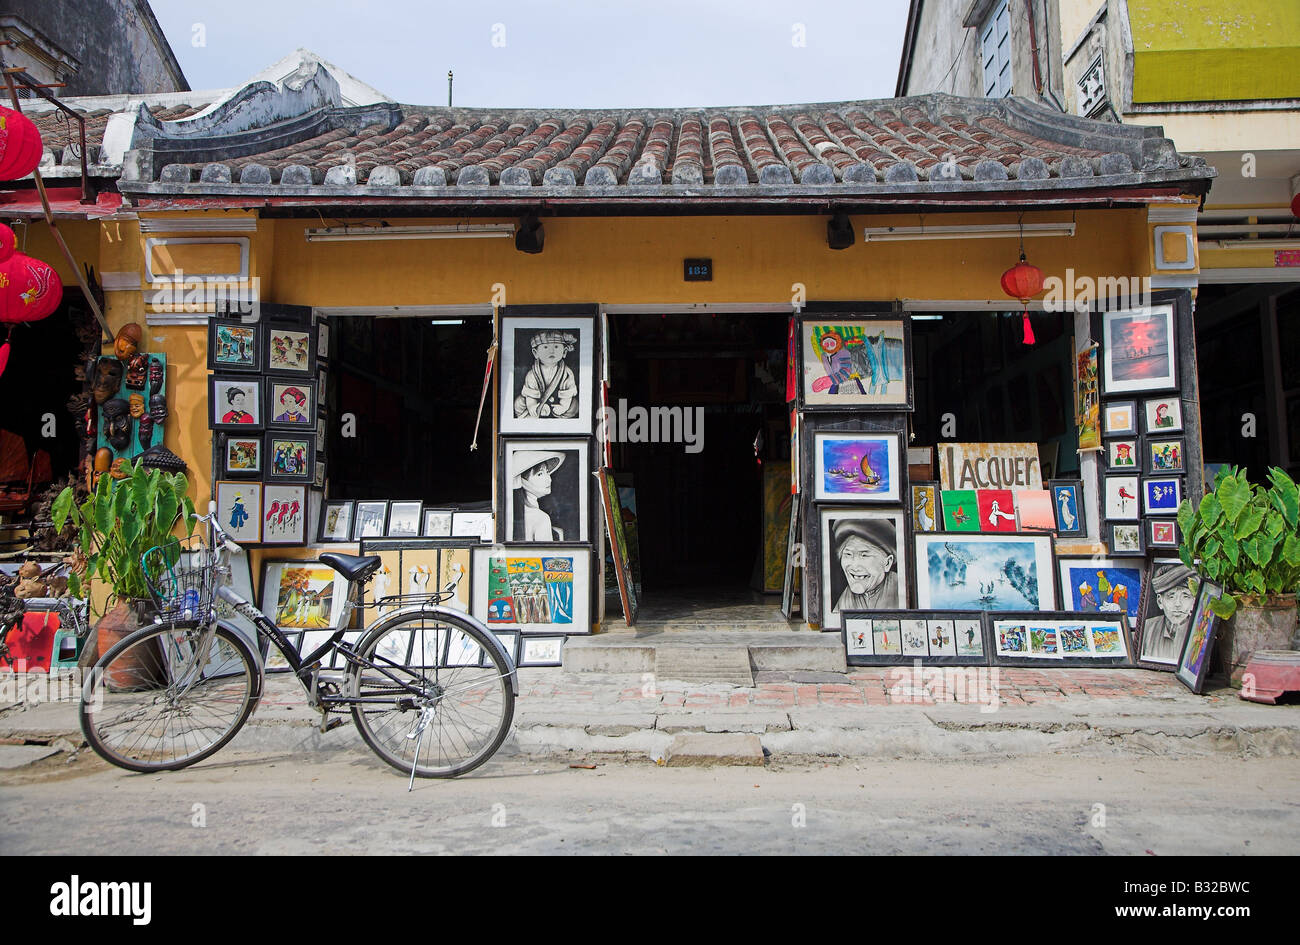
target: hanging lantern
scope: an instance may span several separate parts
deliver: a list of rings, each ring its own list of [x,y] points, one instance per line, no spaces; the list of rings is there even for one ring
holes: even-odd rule
[[[7,261],[17,250],[17,240],[16,235],[10,227],[0,223],[0,263]]]
[[[1292,198],[1292,200],[1290,205],[1293,216],[1300,218],[1300,191]]]
[[[40,164],[43,148],[41,137],[36,125],[24,115],[7,107],[0,106],[0,180],[17,180],[33,173]]]
[[[1044,283],[1043,272],[1035,266],[1028,264],[1024,253],[1022,252],[1018,263],[1004,272],[1001,278],[1001,286],[1006,294],[1020,301],[1025,308],[1023,314],[1023,342],[1027,345],[1033,345],[1035,340],[1027,309],[1029,299],[1042,291]]]
[[[16,252],[11,252],[0,264],[0,323],[11,324],[41,320],[55,311],[62,299],[62,282],[56,271],[45,262]],[[10,343],[6,334],[6,340],[0,346],[0,376],[4,373],[10,354]],[[0,231],[0,247],[5,246],[6,235]]]

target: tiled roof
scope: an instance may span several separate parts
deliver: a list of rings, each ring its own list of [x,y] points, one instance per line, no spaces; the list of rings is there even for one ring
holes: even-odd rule
[[[31,111],[27,113],[37,127],[42,137],[44,150],[51,153],[55,165],[79,165],[80,159],[77,149],[79,145],[79,124],[57,109],[46,109],[41,111]],[[105,108],[91,110],[73,109],[85,119],[88,165],[100,164],[100,153],[106,126],[113,110]],[[201,108],[190,105],[173,105],[169,106],[149,106],[150,113],[160,121],[173,121],[189,117],[198,112]]]
[[[900,99],[748,108],[514,111],[380,105],[352,109],[333,107],[229,135],[169,136],[167,126],[145,143],[123,178],[123,191],[188,193],[365,192],[417,196],[437,189],[448,196],[523,191],[646,196],[733,188],[757,195],[818,187],[845,193],[935,188],[979,190],[1088,188],[1186,181],[1204,189],[1214,172],[1199,159],[1181,155],[1159,129],[1078,119],[1020,99],[968,99],[936,94]]]

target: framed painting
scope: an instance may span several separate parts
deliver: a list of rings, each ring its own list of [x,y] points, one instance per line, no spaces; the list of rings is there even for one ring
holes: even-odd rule
[[[265,510],[263,517],[262,540],[263,544],[305,544],[307,539],[307,486],[281,485],[266,483],[263,487],[263,506]]]
[[[988,665],[988,657],[983,620],[979,611],[931,611],[927,610],[861,611],[846,610],[842,614],[842,634],[848,666],[910,665],[917,658],[933,665]]]
[[[1185,443],[1182,437],[1172,438],[1146,437],[1143,445],[1144,471],[1150,475],[1181,475],[1187,473]]]
[[[263,562],[261,609],[283,630],[332,630],[340,628],[345,617],[349,585],[333,568],[315,561],[299,560],[269,560]]]
[[[519,657],[519,643],[522,635],[518,631],[506,630],[493,630],[493,634],[501,644],[504,650],[512,662],[517,664]],[[484,651],[481,665],[488,665],[487,655]],[[543,639],[538,636],[532,639]]]
[[[216,485],[217,519],[230,538],[238,543],[257,543],[261,542],[263,486],[260,482],[240,481],[218,481]]]
[[[318,359],[328,361],[330,358],[330,340],[331,336],[329,320],[324,317],[318,317],[316,322],[317,336],[317,355]]]
[[[461,538],[472,538],[486,542],[492,542],[494,533],[494,522],[493,513],[489,511],[476,511],[454,510],[452,518],[452,537]]]
[[[270,429],[289,429],[297,431],[316,431],[318,410],[316,381],[312,379],[287,380],[269,376],[266,380],[265,400],[267,416],[266,426]]]
[[[285,432],[272,431],[265,434],[264,459],[265,470],[264,479],[269,482],[301,482],[308,483],[312,481],[312,463],[314,456],[314,434],[310,433],[297,435]]]
[[[936,481],[912,483],[910,487],[911,499],[912,528],[914,532],[929,532],[938,530],[939,523],[937,517],[939,513],[939,485]]]
[[[1209,581],[1202,581],[1196,605],[1176,670],[1176,677],[1194,693],[1200,694],[1204,689],[1204,685],[1218,629],[1219,619],[1210,608],[1210,603],[1221,598],[1224,592],[1221,586]]]
[[[214,318],[208,321],[208,368],[216,372],[257,372],[260,367],[260,322],[245,322],[240,319],[220,319]]]
[[[389,503],[389,514],[385,533],[388,538],[411,538],[420,537],[422,502],[418,500],[409,501],[393,501]]]
[[[1140,471],[1139,458],[1139,441],[1135,438],[1119,438],[1106,440],[1104,444],[1104,452],[1107,471]]]
[[[1183,496],[1182,484],[1183,480],[1181,476],[1172,476],[1168,477],[1150,477],[1142,479],[1143,514],[1155,516],[1169,516],[1176,515]]]
[[[980,521],[976,490],[940,490],[940,496],[943,513],[943,531],[954,532],[980,532]]]
[[[978,489],[976,494],[979,523],[979,531],[984,532],[1017,532],[1015,493],[1009,489]]]
[[[252,377],[214,375],[208,377],[209,427],[214,430],[248,433],[262,430],[264,426],[261,379]]]
[[[801,318],[801,406],[805,409],[844,408],[907,411],[913,410],[911,367],[911,320],[894,316],[872,317],[808,314]]]
[[[315,370],[315,332],[311,328],[296,324],[267,323],[265,330],[265,369],[267,373],[303,376],[312,376]]]
[[[1067,611],[1091,613],[1124,613],[1128,618],[1131,626],[1136,627],[1140,617],[1146,578],[1145,562],[1138,560],[1122,560],[1097,556],[1062,556],[1057,559],[1062,608]]]
[[[562,653],[565,641],[565,636],[524,636],[521,641],[517,665],[521,667],[557,667],[562,665]]]
[[[812,435],[815,474],[814,499],[844,502],[872,502],[896,504],[902,503],[906,472],[903,462],[903,437],[901,432],[884,432],[880,433],[815,431]]]
[[[322,504],[321,521],[318,540],[323,543],[332,542],[347,542],[351,540],[351,532],[354,504],[353,500],[327,500]]]
[[[472,549],[474,545],[454,542],[443,542],[439,544],[436,587],[439,592],[450,592],[451,596],[443,601],[441,605],[468,613],[473,605],[472,588]]]
[[[1081,480],[1049,479],[1049,490],[1051,494],[1056,523],[1057,537],[1086,537],[1087,529],[1082,501],[1083,485]]]
[[[1105,403],[1102,408],[1102,431],[1104,436],[1123,436],[1132,437],[1138,434],[1137,410],[1137,404],[1135,400],[1127,400]]]
[[[386,533],[388,510],[388,503],[385,499],[376,501],[357,501],[355,509],[355,520],[352,532],[353,540],[383,537]]]
[[[1020,532],[1056,532],[1056,519],[1051,489],[1026,489],[1016,492],[1016,506]]]
[[[497,507],[505,510],[500,524],[501,538],[507,542],[584,542],[589,540],[589,506],[592,476],[589,468],[589,439],[515,439],[502,437],[500,443],[501,493]]]
[[[613,569],[626,626],[635,626],[639,602],[635,583],[630,570],[627,536],[617,484],[610,469],[602,468],[597,473],[602,509],[610,545],[606,566]],[[784,476],[778,485],[784,490]],[[795,509],[796,503],[792,502],[790,508]]]
[[[1166,434],[1184,430],[1180,397],[1176,396],[1148,399],[1143,402],[1144,428],[1148,434]]]
[[[1176,557],[1152,559],[1148,575],[1147,596],[1143,606],[1143,617],[1138,648],[1139,662],[1146,667],[1174,672],[1178,664],[1194,614],[1202,581],[1199,575]]]
[[[246,437],[231,433],[221,437],[222,463],[222,474],[229,477],[241,477],[258,476],[262,471],[262,458],[263,440],[261,435]]]
[[[588,547],[575,545],[553,545],[548,547],[530,546],[475,547],[472,551],[472,614],[491,628],[512,627],[526,633],[546,633],[587,634],[591,632],[591,553]]]
[[[1150,518],[1145,521],[1147,526],[1146,537],[1147,546],[1152,549],[1177,549],[1181,544],[1182,537],[1176,519],[1160,519]]]
[[[992,645],[992,662],[996,665],[1033,667],[1101,666],[1120,667],[1133,666],[1132,649],[1127,620],[1123,615],[1092,616],[1069,612],[1026,612],[986,614]]]
[[[917,606],[922,609],[985,610],[1052,610],[1055,606],[1052,536],[1029,533],[981,534],[935,533],[915,535]]]
[[[591,434],[592,420],[595,319],[591,317],[544,316],[540,317],[506,316],[501,319],[500,394],[501,409],[499,431],[504,434]]]
[[[1137,521],[1140,516],[1140,478],[1136,475],[1117,475],[1107,474],[1102,477],[1103,483],[1103,520],[1108,521]]]
[[[870,510],[858,507],[820,507],[822,615],[822,630],[840,630],[840,613],[844,610],[898,609],[908,606],[908,596],[905,513],[901,511]]]
[[[1113,522],[1108,524],[1108,544],[1111,554],[1117,557],[1142,557],[1145,553],[1145,532],[1141,522]]]
[[[425,508],[422,513],[422,522],[421,533],[423,537],[438,538],[451,537],[452,531],[452,518],[454,509],[447,509]]]
[[[1166,304],[1141,309],[1101,312],[1103,392],[1107,394],[1177,389],[1177,354],[1174,305]]]

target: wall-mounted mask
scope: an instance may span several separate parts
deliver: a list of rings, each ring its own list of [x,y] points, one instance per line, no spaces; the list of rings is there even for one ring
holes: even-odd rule
[[[123,374],[123,368],[122,363],[114,359],[102,358],[97,362],[92,384],[92,392],[95,403],[102,405],[116,393],[121,385]]]
[[[133,322],[125,324],[117,333],[114,340],[114,354],[121,361],[127,361],[137,353],[143,337],[141,326]]]
[[[148,369],[148,358],[142,354],[136,354],[128,361],[125,376],[125,383],[128,388],[136,390],[144,390]]]
[[[149,373],[150,393],[157,395],[161,389],[164,378],[164,369],[161,361],[155,358],[151,358],[149,364]]]
[[[104,418],[104,437],[115,450],[120,451],[126,447],[130,440],[131,418],[127,401],[120,398],[109,399],[103,406]]]
[[[138,422],[138,431],[137,436],[139,444],[143,448],[148,448],[151,442],[154,428],[154,422],[147,413],[141,417]]]
[[[112,452],[106,447],[97,450],[94,457],[94,471],[98,473],[108,471],[111,465],[112,459]]]
[[[139,419],[145,416],[146,412],[143,394],[131,394],[128,399],[130,416],[135,419]]]
[[[129,474],[125,466],[131,461],[124,457],[113,460],[110,470],[110,476],[116,480],[120,480],[128,478]]]
[[[154,394],[149,401],[149,415],[155,424],[162,424],[168,416],[168,410],[165,395],[159,394]]]

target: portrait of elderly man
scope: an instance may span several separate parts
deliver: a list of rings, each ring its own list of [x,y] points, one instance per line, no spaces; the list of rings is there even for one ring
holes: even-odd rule
[[[898,564],[896,559],[897,535],[895,522],[884,519],[841,519],[832,523],[830,570],[833,590],[844,589],[839,592],[832,610],[832,620],[838,620],[838,614],[845,610],[889,609],[903,606],[899,585]]]
[[[1194,571],[1179,562],[1156,566],[1150,584],[1155,609],[1149,608],[1143,625],[1141,659],[1154,662],[1173,664],[1178,662],[1195,605],[1196,593],[1193,589],[1199,581]],[[1188,579],[1195,579],[1190,587]]]

